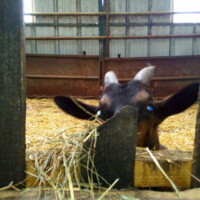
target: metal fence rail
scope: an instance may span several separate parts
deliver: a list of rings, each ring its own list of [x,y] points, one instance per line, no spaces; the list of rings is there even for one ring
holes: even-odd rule
[[[134,1],[126,0],[121,3],[117,1],[109,0],[105,0],[103,5],[102,0],[97,0],[92,2],[88,2],[87,5],[81,4],[81,0],[74,1],[70,8],[64,7],[60,9],[53,5],[47,9],[42,8],[43,2],[35,0],[35,4],[40,3],[41,6],[36,5],[36,8],[33,13],[25,13],[25,15],[30,15],[34,19],[33,23],[26,24],[27,34],[27,53],[58,54],[65,54],[70,55],[74,54],[81,55],[84,50],[89,54],[98,55],[104,57],[117,57],[118,53],[123,57],[140,57],[163,56],[200,55],[200,23],[173,23],[173,16],[183,14],[200,14],[200,11],[192,12],[176,12],[172,11],[168,0],[164,1]],[[63,10],[68,10],[68,12],[63,12]]]

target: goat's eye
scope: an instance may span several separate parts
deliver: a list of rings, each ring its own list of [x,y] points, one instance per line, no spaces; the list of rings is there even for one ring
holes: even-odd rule
[[[148,105],[146,108],[149,112],[153,112],[154,111],[154,107],[152,105]]]
[[[98,110],[97,112],[97,116],[100,116],[101,114],[101,110]]]

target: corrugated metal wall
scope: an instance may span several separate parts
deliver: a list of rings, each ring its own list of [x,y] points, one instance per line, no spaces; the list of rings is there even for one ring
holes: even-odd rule
[[[97,16],[40,16],[36,16],[33,24],[31,23],[26,25],[26,37],[32,37],[65,36],[99,36],[99,20]],[[99,40],[61,40],[57,41],[41,40],[40,41],[28,40],[26,43],[26,53],[47,54],[54,54],[77,55],[82,55],[84,50],[90,55],[99,55]],[[94,12],[98,12],[99,4],[98,0],[41,0],[33,0],[34,12]]]
[[[117,57],[117,54],[121,53],[121,57],[136,57],[159,56],[168,56],[191,55],[199,55],[200,51],[200,45],[199,47],[200,38],[177,38],[173,39],[167,38],[157,39],[153,39],[143,39],[111,40],[110,45],[110,57]],[[177,24],[173,23],[173,16],[166,15],[162,16],[153,16],[146,15],[142,16],[134,16],[126,17],[122,16],[120,17],[112,16],[110,21],[111,23],[110,34],[119,36],[132,35],[138,36],[143,35],[159,35],[182,34],[198,34],[200,30],[200,24]],[[172,0],[128,0],[124,1],[116,0],[110,0],[110,8],[111,12],[155,12],[172,11],[173,9]],[[117,25],[124,22],[124,25],[119,26]],[[127,26],[124,26],[126,22]]]
[[[107,33],[105,33],[105,27],[101,28],[102,24],[106,26],[105,17],[104,18],[97,16],[34,16],[34,23],[26,24],[26,37],[68,36],[100,36],[107,34],[107,36],[153,36],[189,34],[200,34],[200,23],[180,23],[173,23],[173,15],[127,15],[129,16],[123,15],[119,16],[111,15],[108,18],[109,24]],[[105,47],[105,40],[98,39],[94,40],[27,40],[26,47],[26,53],[47,54],[81,55],[85,50],[88,55],[105,55],[105,51],[109,51],[109,57],[117,57],[119,53],[123,57],[140,57],[163,56],[199,55],[200,55],[200,37],[191,37],[175,38],[165,37],[167,38],[119,39],[108,39],[108,48]],[[99,0],[33,0],[34,12],[97,12],[101,11],[116,12],[154,12],[173,11],[172,0],[109,0],[109,7],[104,6],[102,2],[106,2],[106,1]],[[104,9],[100,9],[101,5]]]

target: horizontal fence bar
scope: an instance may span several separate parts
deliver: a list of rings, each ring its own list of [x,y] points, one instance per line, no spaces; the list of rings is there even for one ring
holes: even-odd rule
[[[26,54],[27,58],[36,57],[41,57],[56,58],[69,58],[84,59],[98,59],[99,61],[100,57],[101,56],[95,55],[88,55],[84,54],[80,55],[71,55],[55,54],[34,54],[28,53]]]
[[[154,15],[168,15],[183,14],[200,14],[200,11],[189,12],[185,11],[179,12],[173,12],[168,11],[164,12],[111,12],[107,14],[115,16],[118,15],[120,16],[121,15],[128,16],[126,15],[131,15],[135,16],[134,15],[138,16],[147,15],[145,16]]]
[[[149,24],[150,23],[142,22],[137,22],[129,23],[123,22],[125,23],[109,23],[109,26],[149,26],[147,25],[156,26],[170,26],[174,25],[179,26],[193,26],[200,25],[200,23],[180,23],[162,22],[153,22]],[[76,23],[27,23],[24,25],[28,26],[32,26],[47,27],[99,27],[99,23],[80,23],[82,24]]]
[[[36,75],[28,74],[27,73],[26,78],[34,78],[49,79],[88,79],[97,80],[100,78],[97,76],[74,76],[58,75]]]
[[[43,12],[36,12],[34,13],[24,13],[24,15],[39,16],[59,16],[57,17],[62,16],[101,16],[106,15],[106,12],[45,12],[47,13]]]
[[[82,24],[76,23],[28,23],[24,24],[27,26],[31,26],[35,27],[33,26],[46,27],[99,27],[99,24],[97,23],[80,23]]]
[[[108,38],[105,36],[52,36],[50,37],[26,37],[26,40],[100,40]]]
[[[184,12],[42,12],[28,13],[24,13],[24,15],[39,16],[103,16],[107,15],[114,16],[126,16],[130,15],[135,16],[141,16],[158,15],[167,15],[184,14],[200,14],[200,11],[188,12],[182,11]]]
[[[114,23],[113,22],[108,24],[111,26],[193,26],[200,25],[199,21],[198,23],[185,23],[187,22],[183,23],[169,22],[150,22],[152,23],[144,22],[132,22]]]
[[[179,76],[175,77],[155,77],[151,78],[151,80],[156,81],[174,81],[181,80],[179,81],[184,80],[199,80],[200,82],[200,76]],[[128,81],[132,80],[130,79],[124,78],[123,80],[123,78],[119,78],[119,81],[123,82]]]
[[[186,59],[200,59],[200,55],[186,55],[184,56],[159,56],[143,57],[128,57],[112,58],[105,58],[104,57],[103,62],[116,61],[118,60],[123,61],[130,61],[134,60],[138,61],[145,60],[164,60],[177,59],[181,60],[180,59],[188,58]]]
[[[173,35],[146,35],[140,36],[142,35],[134,36],[59,36],[41,37],[26,37],[26,40],[96,40],[113,39],[159,39],[164,38],[162,39],[169,38],[189,38],[200,37],[200,34],[183,34],[177,35],[171,34]]]

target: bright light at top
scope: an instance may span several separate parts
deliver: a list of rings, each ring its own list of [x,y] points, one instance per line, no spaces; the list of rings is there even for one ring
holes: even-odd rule
[[[174,11],[177,12],[186,11],[190,12],[195,11],[200,11],[200,0],[174,0]],[[174,15],[174,22],[179,23],[195,23],[200,22],[200,14],[176,14],[178,15]]]
[[[33,12],[32,4],[32,0],[24,0],[23,4],[24,2],[24,13],[29,13]],[[33,22],[33,17],[28,15],[25,15],[24,17],[24,21],[27,23]]]
[[[190,12],[195,11],[200,11],[200,0],[174,0],[174,11],[177,12],[186,11]],[[177,23],[195,23],[200,22],[200,14],[176,14],[178,15],[174,15],[174,22]],[[29,13],[33,12],[32,1],[33,0],[24,0],[24,13]],[[25,22],[28,23],[33,22],[33,17],[31,16],[27,16],[27,14],[24,18]],[[104,3],[104,0],[101,1]]]

